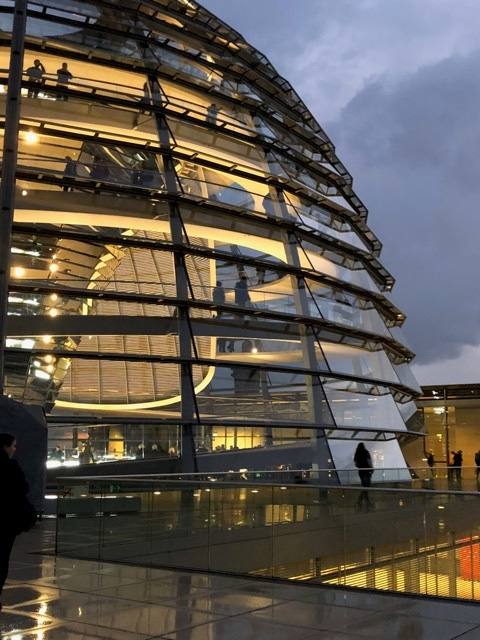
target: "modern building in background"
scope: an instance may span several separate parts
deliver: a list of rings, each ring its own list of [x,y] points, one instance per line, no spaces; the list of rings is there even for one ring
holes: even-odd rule
[[[378,467],[406,467],[400,442],[417,434],[414,418],[419,387],[408,367],[413,355],[399,330],[405,318],[389,297],[394,281],[379,261],[381,244],[367,224],[367,210],[352,189],[352,178],[336,155],[334,146],[289,84],[264,57],[232,29],[191,0],[117,1],[39,0],[29,2],[24,62],[6,350],[5,392],[18,401],[44,406],[49,422],[52,463],[70,464],[152,458],[175,459],[182,470],[280,466],[350,468],[357,443],[365,440]],[[4,115],[14,2],[5,2],[0,15],[0,110]]]
[[[475,466],[475,455],[480,449],[480,384],[461,384],[459,385],[442,385],[422,387],[423,394],[417,400],[417,404],[419,413],[418,418],[424,425],[426,434],[425,443],[426,450],[433,450],[436,462],[446,464],[449,459],[448,452],[461,450],[463,454],[463,465],[468,466]]]

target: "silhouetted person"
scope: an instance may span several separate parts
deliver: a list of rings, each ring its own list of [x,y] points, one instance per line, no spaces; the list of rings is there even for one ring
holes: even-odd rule
[[[240,306],[245,307],[250,303],[250,296],[248,290],[248,285],[246,276],[242,276],[239,281],[235,284],[235,303]]]
[[[434,471],[433,469],[435,465],[434,452],[430,449],[427,453],[427,464],[429,467],[431,471],[432,476],[434,476]]]
[[[79,453],[79,464],[89,464],[95,462],[93,452],[91,445],[86,441],[82,446],[82,447]]]
[[[110,171],[104,159],[100,157],[95,157],[94,162],[91,169],[90,174],[91,179],[95,180],[100,182],[105,180],[109,177]]]
[[[0,595],[2,591],[8,574],[10,554],[17,535],[25,530],[25,506],[30,506],[27,500],[27,495],[29,488],[24,475],[17,461],[12,458],[16,449],[16,441],[13,435],[6,433],[0,433],[0,509],[2,518],[0,528]]]
[[[160,455],[160,453],[157,443],[156,445],[155,443],[151,445],[151,448],[149,453],[149,457],[156,457]]]
[[[221,281],[217,281],[212,293],[212,299],[214,303],[221,304],[225,304],[226,300],[225,292]],[[217,318],[220,318],[222,314],[222,311],[217,311]]]
[[[274,205],[272,198],[267,194],[263,199],[262,204],[266,214],[273,217],[275,216],[275,212]]]
[[[371,487],[371,477],[373,474],[373,465],[370,453],[366,448],[362,441],[357,447],[354,456],[354,463],[357,468],[361,483],[363,487]],[[359,496],[358,503],[360,509],[364,501],[368,510],[371,504],[368,492],[362,491]]]
[[[373,473],[373,466],[371,457],[369,452],[362,441],[357,447],[356,451],[354,455],[354,463],[358,470],[359,475],[362,486],[367,487],[371,487],[371,477]]]
[[[57,70],[57,88],[63,89],[63,94],[57,95],[57,101],[68,101],[68,85],[69,81],[73,78],[73,74],[68,70],[68,66],[66,62],[63,62],[61,68]]]
[[[480,450],[475,453],[474,459],[476,467],[476,475],[477,481],[479,480],[480,472]]]
[[[65,177],[77,177],[77,162],[73,160],[71,156],[65,156],[66,165],[63,172]],[[68,186],[64,186],[62,191],[68,191],[71,189],[73,192],[73,189]]]
[[[144,455],[145,449],[145,445],[142,443],[140,443],[137,448],[135,457],[137,458],[135,459],[142,459],[146,456]]]
[[[454,452],[453,457],[453,464],[455,471],[455,475],[457,480],[461,480],[461,478],[463,459],[462,450],[457,451],[459,452]]]
[[[59,446],[56,446],[53,452],[52,453],[51,458],[54,460],[60,461],[60,463],[63,459],[63,454]]]
[[[213,302],[221,304],[224,304],[226,300],[225,296],[225,292],[221,281],[217,281],[212,294]]]
[[[247,339],[242,342],[241,348],[241,352],[244,353],[248,353],[252,352],[253,344],[253,342],[252,341]]]
[[[211,104],[207,109],[207,111],[206,122],[210,124],[215,125],[217,124],[217,119],[218,113],[221,109],[215,104]]]
[[[44,83],[43,75],[45,72],[45,68],[38,58],[34,60],[34,65],[26,69],[29,81],[35,84],[34,88],[29,88],[27,96],[30,98],[37,98],[40,89]]]

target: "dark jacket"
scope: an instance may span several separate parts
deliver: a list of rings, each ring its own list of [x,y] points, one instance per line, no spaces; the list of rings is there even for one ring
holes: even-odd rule
[[[354,462],[356,467],[360,469],[371,469],[373,466],[370,454],[367,449],[356,451],[354,458]]]
[[[453,466],[460,467],[458,466],[462,466],[463,461],[463,457],[462,453],[458,452],[457,452],[453,454]]]
[[[250,302],[250,296],[248,290],[248,285],[246,280],[239,280],[235,285],[235,303],[239,305],[245,305]]]
[[[24,474],[17,461],[9,458],[7,454],[2,450],[0,453],[0,511],[2,515],[0,527],[1,532],[14,530],[16,534],[21,531],[21,521],[27,498],[29,487],[26,481]]]

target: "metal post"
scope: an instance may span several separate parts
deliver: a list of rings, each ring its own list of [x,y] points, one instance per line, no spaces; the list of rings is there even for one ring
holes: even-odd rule
[[[315,423],[325,422],[323,402],[325,398],[325,394],[319,376],[306,375],[306,392],[310,419]],[[312,457],[312,469],[323,469],[330,468],[330,462],[332,458],[328,441],[324,430],[315,430],[311,435]],[[318,369],[318,365],[315,348],[316,338],[311,327],[300,323],[299,330],[304,365],[309,369]],[[291,276],[293,294],[296,310],[299,314],[306,316],[310,315],[308,299],[304,278]],[[297,268],[301,268],[301,262],[297,239],[293,231],[286,231],[287,239],[285,247],[287,262]],[[281,190],[271,187],[270,189],[273,199],[278,202],[277,206],[283,218],[289,220],[290,214]]]
[[[193,426],[195,414],[194,391],[192,380],[192,370],[190,362],[182,362],[180,369],[181,414],[184,421],[181,440],[182,445],[181,460],[182,472],[189,473],[198,471],[193,430]],[[183,360],[190,360],[192,347],[187,305],[178,305],[177,310],[177,321],[180,355]],[[188,301],[188,275],[183,254],[174,253],[174,267],[177,299]],[[184,236],[181,215],[177,202],[169,202],[169,219],[172,242],[177,245],[184,245]],[[175,167],[171,154],[164,154],[163,159],[166,188],[169,193],[175,193],[178,189]],[[155,112],[155,118],[157,131],[162,148],[170,150],[171,144],[170,134],[167,121],[163,113]],[[155,101],[160,102],[161,89],[157,79],[152,76],[149,80],[150,90]]]
[[[447,393],[447,389],[445,386],[443,389],[444,415],[444,418],[446,450],[446,464],[447,468],[449,467],[450,455],[450,440],[449,425],[448,414]]]
[[[0,394],[3,394],[4,386],[5,352],[8,297],[8,291],[10,276],[11,252],[11,240],[14,208],[15,204],[15,179],[18,149],[18,138],[21,98],[21,83],[22,79],[26,22],[26,16],[27,0],[16,0],[15,5],[9,71],[5,121],[5,130],[2,165],[2,174],[0,186]]]

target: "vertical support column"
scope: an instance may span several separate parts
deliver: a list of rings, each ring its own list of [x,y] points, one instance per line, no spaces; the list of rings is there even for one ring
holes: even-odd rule
[[[15,5],[11,49],[5,120],[5,130],[2,165],[2,175],[0,187],[0,394],[3,394],[4,388],[6,330],[11,258],[11,242],[13,218],[15,203],[15,179],[18,150],[18,137],[21,102],[21,87],[25,41],[27,0],[16,0]]]
[[[183,472],[189,473],[198,471],[194,441],[193,427],[195,412],[193,380],[190,361],[180,364],[180,378],[181,412],[183,421],[181,442],[182,448],[182,455],[181,466]],[[188,318],[188,305],[179,304],[177,320],[180,355],[181,359],[190,359],[192,351],[190,328]],[[176,252],[174,256],[174,268],[177,299],[188,301],[188,277],[184,255]],[[173,243],[178,246],[184,245],[184,238],[182,222],[179,208],[177,202],[169,202],[169,214],[170,230]],[[166,189],[170,193],[178,192],[178,185],[173,158],[169,153],[163,156]],[[160,145],[165,149],[171,150],[171,139],[167,121],[163,113],[155,112],[155,119]],[[152,96],[160,101],[161,92],[158,80],[154,77],[150,77],[149,82]]]
[[[323,402],[325,395],[319,377],[308,376],[306,381],[307,397],[309,409],[309,416],[312,422],[317,423],[325,422]],[[317,430],[312,436],[311,442],[312,446],[312,468],[323,469],[330,467],[331,455],[324,430]],[[316,344],[316,338],[311,328],[300,323],[299,330],[303,361],[306,368],[313,370],[318,369],[318,365],[315,348]],[[309,316],[309,303],[304,278],[291,275],[291,280],[296,310],[299,315]],[[293,231],[288,230],[287,235],[287,240],[285,247],[287,262],[295,268],[301,268],[301,263],[297,240]],[[279,208],[282,218],[291,219],[290,215],[281,190],[271,188],[272,198],[279,203],[274,206]]]
[[[445,437],[446,455],[445,457],[446,461],[446,467],[449,468],[450,456],[450,440],[449,419],[448,412],[447,393],[447,389],[445,386],[443,390],[444,414]]]
[[[308,404],[311,422],[324,423],[324,408],[322,402],[325,396],[319,377],[308,376],[306,384]],[[324,430],[318,430],[312,437],[312,468],[326,468],[330,466],[331,455],[326,436]],[[308,369],[315,370],[318,366],[315,349],[316,339],[311,328],[301,325],[299,329],[302,352],[303,362]],[[309,306],[304,279],[291,276],[292,285],[296,310],[299,315],[309,316]],[[281,190],[269,185],[269,194],[272,201],[272,209],[275,217],[292,220]],[[297,268],[301,268],[301,263],[298,250],[297,240],[293,231],[289,231],[285,247],[287,262]],[[261,121],[257,116],[253,115],[253,121],[258,134],[263,135],[264,131]],[[267,151],[265,159],[268,167],[274,175],[275,169],[270,161]]]

